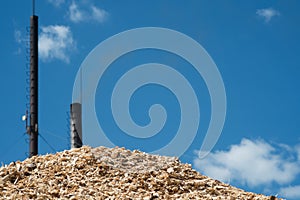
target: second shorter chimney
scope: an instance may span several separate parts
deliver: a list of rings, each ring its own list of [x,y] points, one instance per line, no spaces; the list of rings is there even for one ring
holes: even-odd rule
[[[70,118],[71,142],[71,148],[78,148],[82,147],[82,107],[80,103],[72,103],[70,106]]]

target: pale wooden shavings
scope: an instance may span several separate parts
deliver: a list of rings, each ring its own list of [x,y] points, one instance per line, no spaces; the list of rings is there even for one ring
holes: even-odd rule
[[[198,199],[233,200],[274,200],[278,198],[247,192],[229,185],[202,175],[192,169],[190,165],[180,163],[178,158],[147,154],[136,150],[132,151],[117,147],[112,149],[103,147],[93,148],[85,146],[84,147],[42,156],[35,156],[22,162],[18,161],[9,164],[0,168],[0,199],[97,199],[101,200],[110,199],[139,199],[143,200],[164,199]]]

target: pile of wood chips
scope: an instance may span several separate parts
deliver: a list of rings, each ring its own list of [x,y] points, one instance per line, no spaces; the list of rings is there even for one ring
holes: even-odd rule
[[[117,147],[112,149],[103,147],[93,148],[85,146],[84,147],[42,156],[35,156],[26,160],[14,162],[0,168],[0,198],[5,199],[119,199],[201,199],[256,200],[274,200],[278,198],[247,192],[202,175],[192,169],[190,165],[180,163],[177,158],[147,154],[136,150],[132,151]]]

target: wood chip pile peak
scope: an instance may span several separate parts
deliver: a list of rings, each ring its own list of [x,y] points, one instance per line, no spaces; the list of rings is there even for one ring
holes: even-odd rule
[[[103,147],[93,148],[85,146],[84,147],[42,156],[35,156],[26,160],[14,162],[0,168],[0,198],[3,199],[146,199],[194,199],[247,200],[274,200],[277,198],[247,192],[202,175],[192,169],[190,165],[181,163],[177,158],[147,154],[136,150],[132,151],[117,147],[112,149]]]

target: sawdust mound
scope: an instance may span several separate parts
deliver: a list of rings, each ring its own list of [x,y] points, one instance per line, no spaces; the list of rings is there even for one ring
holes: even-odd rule
[[[190,165],[180,163],[177,158],[154,155],[149,154],[138,151],[131,151],[117,147],[112,149],[103,147],[93,148],[85,146],[84,147],[42,156],[35,156],[26,160],[14,162],[0,168],[0,198],[3,199],[149,199],[222,199],[235,200],[239,199],[256,200],[272,200],[277,198],[247,192],[202,175],[192,169]]]

